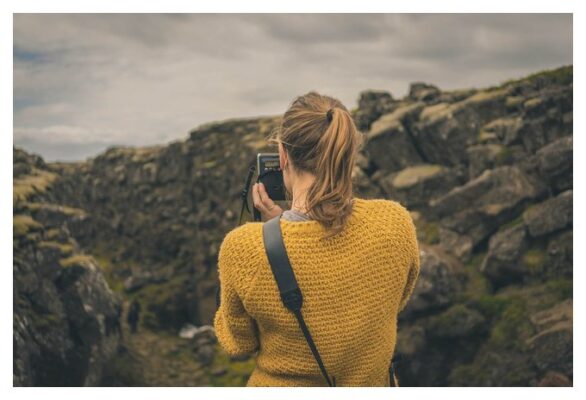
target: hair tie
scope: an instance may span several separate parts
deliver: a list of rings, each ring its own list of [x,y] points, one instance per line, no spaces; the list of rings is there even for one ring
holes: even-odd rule
[[[331,122],[333,117],[333,108],[331,108],[327,111],[326,115],[328,122]]]

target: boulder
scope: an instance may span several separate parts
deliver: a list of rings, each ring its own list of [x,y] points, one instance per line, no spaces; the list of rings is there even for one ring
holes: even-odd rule
[[[549,242],[547,246],[547,273],[553,277],[573,277],[573,230],[568,230],[554,236]]]
[[[479,141],[485,140],[489,138],[494,138],[496,142],[501,143],[506,146],[518,142],[518,131],[521,125],[521,118],[517,116],[513,117],[504,117],[496,119],[483,126],[479,133]]]
[[[504,103],[507,93],[507,89],[498,89],[498,90],[479,92],[461,101],[454,103],[440,103],[425,107],[421,112],[419,120],[413,124],[411,129],[423,156],[427,162],[452,166],[469,161],[466,151],[467,147],[476,143],[478,132],[486,123],[503,115],[505,111]]]
[[[427,207],[429,200],[444,194],[454,187],[458,185],[463,181],[461,172],[455,168],[450,168],[439,165],[425,164],[419,164],[405,168],[400,171],[390,174],[380,182],[381,187],[389,197],[397,200],[409,208],[418,208]]]
[[[386,91],[376,91],[370,90],[361,92],[358,102],[358,110],[355,112],[354,117],[358,129],[362,131],[368,131],[373,121],[374,121],[384,114],[390,112],[394,109],[396,103],[390,93]]]
[[[421,82],[414,82],[410,84],[408,97],[412,100],[416,101],[431,102],[439,98],[441,91],[435,86],[427,83]]]
[[[525,272],[523,265],[520,260],[528,246],[527,233],[526,228],[522,223],[492,235],[489,241],[489,249],[480,267],[480,271],[488,277],[492,281],[498,284],[519,280]]]
[[[536,154],[539,172],[545,182],[557,192],[571,188],[573,184],[573,139],[571,135],[557,140],[539,149]]]
[[[567,376],[573,376],[573,321],[572,300],[570,299],[556,305],[551,308],[531,316],[532,321],[538,330],[537,334],[527,340],[532,360],[540,371],[545,372],[549,370],[558,371]]]
[[[374,122],[366,136],[365,149],[371,161],[376,167],[388,172],[396,171],[404,168],[408,166],[423,162],[409,132],[402,121],[416,116],[423,106],[420,102],[408,105],[400,107],[396,109],[391,113],[385,114]]]
[[[421,264],[419,277],[410,299],[403,311],[400,313],[401,318],[409,318],[416,314],[427,313],[436,310],[445,308],[451,304],[458,292],[462,287],[462,265],[458,260],[447,254],[439,246],[425,246],[421,252]]]
[[[532,237],[538,237],[544,235],[563,229],[572,225],[573,221],[573,190],[568,190],[555,197],[538,204],[532,206],[523,213],[523,219],[527,227],[529,232]]]
[[[566,117],[566,113],[571,112],[572,108],[572,90],[562,89],[560,90],[555,90],[527,100],[524,103],[523,121],[518,133],[519,138],[529,154],[533,154],[539,149],[552,142],[560,138],[572,135],[572,120]]]
[[[470,180],[475,178],[481,174],[485,170],[493,168],[500,165],[509,164],[511,160],[509,159],[506,146],[499,144],[479,144],[468,147],[467,150],[469,160],[468,175]]]
[[[430,200],[430,211],[435,217],[440,218],[440,225],[456,233],[471,238],[473,247],[492,234],[500,225],[513,218],[525,207],[528,202],[541,197],[547,189],[541,183],[515,166],[503,166],[490,170],[485,170],[481,175],[461,186],[455,188],[443,196]]]

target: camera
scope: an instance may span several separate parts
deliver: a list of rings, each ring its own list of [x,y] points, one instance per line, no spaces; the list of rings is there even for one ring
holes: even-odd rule
[[[257,164],[256,169],[258,174],[257,181],[263,183],[264,186],[269,197],[274,201],[285,201],[285,191],[282,171],[280,168],[279,153],[257,153]]]

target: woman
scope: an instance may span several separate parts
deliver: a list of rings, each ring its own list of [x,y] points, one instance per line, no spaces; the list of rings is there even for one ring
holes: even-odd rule
[[[414,287],[419,271],[419,253],[415,227],[408,211],[395,200],[353,198],[352,175],[356,155],[362,139],[346,107],[336,99],[312,92],[297,98],[285,113],[280,127],[270,140],[278,144],[281,167],[287,192],[292,202],[291,210],[284,211],[269,198],[262,184],[255,184],[252,192],[254,205],[261,213],[263,222],[278,215],[288,256],[303,296],[302,313],[328,374],[336,377],[336,386],[389,386],[389,365],[396,344],[397,314],[405,305]],[[250,222],[236,228],[227,234],[220,247],[218,265],[221,288],[220,306],[215,315],[214,324],[218,341],[228,354],[234,356],[258,352],[255,367],[246,386],[328,386],[294,315],[283,304],[263,246],[262,222]]]

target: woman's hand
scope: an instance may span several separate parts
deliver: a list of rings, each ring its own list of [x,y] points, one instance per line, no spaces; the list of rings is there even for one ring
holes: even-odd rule
[[[281,207],[276,204],[273,200],[271,200],[266,192],[264,185],[261,183],[255,183],[252,189],[252,193],[253,203],[256,209],[260,211],[261,217],[261,221],[266,221],[276,216],[281,214],[283,211]]]

